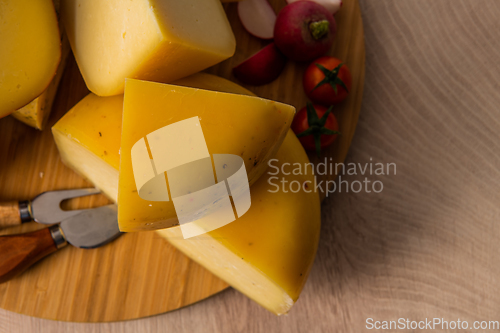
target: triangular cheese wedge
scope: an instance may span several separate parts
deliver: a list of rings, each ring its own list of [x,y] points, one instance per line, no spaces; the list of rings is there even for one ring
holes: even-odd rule
[[[119,153],[121,136],[123,103],[123,95],[108,97],[99,97],[91,92],[62,117],[51,129],[62,160],[68,166],[92,183],[114,202],[118,201],[118,173],[120,157]],[[241,95],[250,95],[254,97],[253,93],[233,82],[214,75],[203,73],[198,73],[174,82],[172,84],[209,90],[228,92]]]
[[[168,185],[163,185],[164,195],[170,201],[157,201],[145,200],[138,185],[143,182],[138,177],[143,177],[145,181],[155,176],[161,177],[171,165],[181,165],[183,157],[173,156],[173,151],[177,154],[184,150],[188,162],[192,150],[205,156],[220,154],[230,154],[240,156],[244,161],[250,185],[256,181],[266,169],[268,160],[274,156],[281,145],[293,119],[296,108],[285,104],[256,97],[198,89],[131,79],[127,79],[125,86],[122,133],[120,153],[120,167],[118,205],[118,218],[120,230],[126,232],[160,229],[177,225],[178,221],[171,193],[168,193]],[[180,129],[177,136],[171,136],[166,139],[160,134],[162,141],[153,145],[152,138],[156,137],[158,132],[173,124],[178,125],[194,118],[199,122],[190,129]],[[154,168],[147,171],[134,174],[132,154],[132,149],[140,140],[142,163],[149,164],[148,157],[153,160]],[[200,126],[206,143],[204,148],[200,142],[204,139],[190,134],[195,132],[195,126]],[[139,159],[135,157],[134,164]]]

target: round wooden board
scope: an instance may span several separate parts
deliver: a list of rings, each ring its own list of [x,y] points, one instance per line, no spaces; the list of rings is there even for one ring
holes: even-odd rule
[[[228,285],[185,256],[153,232],[128,233],[110,244],[98,249],[88,250],[77,249],[70,246],[45,259],[15,279],[0,285],[0,307],[10,311],[47,319],[82,322],[104,322],[133,319],[163,313],[194,303],[225,289]],[[91,185],[61,163],[49,128],[68,110],[88,93],[75,62],[71,57],[64,74],[47,128],[42,132],[30,128],[10,117],[0,119],[0,201],[30,199],[42,191],[87,187]],[[365,67],[365,53],[363,27],[358,0],[344,0],[344,6],[336,16],[339,32],[331,54],[345,61],[353,74],[353,86],[348,100],[335,109],[342,135],[321,159],[328,158],[330,164],[344,161],[353,136],[361,107]],[[278,80],[270,84],[259,87],[247,87],[259,96],[287,103],[299,108],[303,107],[307,100],[302,89],[302,73],[307,65],[290,62]],[[226,10],[238,42],[236,56],[206,71],[233,80],[230,69],[266,44],[246,32],[241,25],[237,15],[236,4],[225,4]],[[68,207],[89,207],[109,203],[102,195],[72,200]],[[37,223],[29,223],[22,226],[2,231],[1,234],[24,232],[41,228]],[[285,4],[285,0],[270,0],[277,13]],[[336,175],[328,175],[318,179],[333,179]],[[314,155],[310,154],[312,161],[319,161]]]

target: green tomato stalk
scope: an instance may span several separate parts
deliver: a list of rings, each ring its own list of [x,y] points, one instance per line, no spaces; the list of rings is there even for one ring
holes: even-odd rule
[[[307,105],[307,116],[309,128],[296,136],[301,137],[312,135],[314,139],[316,150],[317,156],[320,157],[321,151],[321,135],[339,135],[342,133],[326,128],[325,126],[328,116],[333,110],[333,106],[330,106],[329,108],[320,119],[312,103],[308,102]]]

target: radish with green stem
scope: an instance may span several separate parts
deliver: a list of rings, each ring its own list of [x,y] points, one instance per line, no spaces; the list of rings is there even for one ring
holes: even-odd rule
[[[337,28],[335,19],[331,13],[323,6],[311,1],[298,1],[285,6],[280,12],[277,17],[274,29],[274,42],[281,52],[290,59],[297,61],[311,61],[327,53],[333,44]]]

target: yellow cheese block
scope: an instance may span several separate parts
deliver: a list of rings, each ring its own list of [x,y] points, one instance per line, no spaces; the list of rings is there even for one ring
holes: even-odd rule
[[[119,156],[121,129],[123,101],[123,95],[108,97],[100,97],[91,93],[84,98],[61,118],[51,129],[62,160],[69,167],[91,182],[113,201],[117,203],[118,189],[118,180]]]
[[[132,78],[163,82],[170,82],[200,71],[232,56],[235,50],[235,39],[221,4],[219,0],[137,0],[133,1],[113,0],[62,0],[61,13],[77,63],[89,89],[99,96],[109,96],[123,93],[125,78]]]
[[[211,91],[131,79],[127,79],[124,96],[123,119],[120,155],[120,173],[118,203],[118,222],[121,231],[129,232],[160,229],[179,224],[173,201],[153,201],[145,200],[139,196],[132,166],[131,150],[134,145],[149,134],[163,127],[194,117],[198,117],[209,154],[233,154],[241,157],[244,161],[250,185],[256,181],[267,168],[267,161],[277,152],[289,128],[295,113],[295,108],[288,105],[256,97]],[[182,138],[179,144],[185,143]]]
[[[184,240],[179,227],[175,227],[157,231],[161,236],[166,238],[181,251],[249,297],[276,314],[286,313],[297,299],[305,283],[313,262],[317,246],[320,227],[320,205],[317,193],[301,191],[297,193],[271,192],[276,190],[276,186],[268,184],[271,176],[302,183],[313,180],[312,170],[301,176],[264,174],[251,188],[252,205],[249,211],[236,221],[202,236]],[[122,96],[103,98],[90,94],[65,115],[52,129],[58,147],[64,162],[90,180],[112,198],[116,198],[118,191],[118,171],[121,124]],[[252,95],[249,91],[227,80],[214,76],[200,73],[175,83],[203,88]],[[276,156],[273,166],[279,166],[286,162],[308,164],[307,156],[297,139],[289,132]],[[279,184],[276,179],[271,179],[271,184]],[[275,172],[274,167],[268,171]]]
[[[320,226],[320,200],[317,192],[313,191],[314,176],[307,155],[293,132],[289,132],[270,168],[251,188],[252,205],[248,212],[232,223],[203,235],[184,240],[179,226],[156,231],[164,238],[189,257],[268,310],[278,315],[287,313],[298,298],[310,272],[319,240]],[[308,170],[302,175],[291,175],[285,167],[286,174],[275,174],[277,166],[281,171],[284,163],[300,163],[303,170]],[[297,186],[289,186],[293,189],[304,187],[297,192],[277,190],[282,179],[289,183],[296,182]]]
[[[120,156],[119,155],[122,121],[123,95],[108,97],[99,97],[92,93],[83,99],[69,111],[51,128],[63,162],[103,191],[112,201],[117,202],[118,192],[118,173]],[[253,95],[250,91],[228,80],[213,75],[202,73],[198,73],[176,81],[173,84],[210,90],[230,92],[242,95]]]
[[[70,51],[69,43],[65,34],[62,34],[61,47],[61,59],[55,75],[51,82],[45,91],[27,105],[15,111],[11,114],[13,117],[26,124],[37,129],[42,130],[46,123],[50,114],[53,102],[55,98],[59,84],[63,74],[67,59],[69,55]]]
[[[55,74],[61,57],[60,38],[56,14],[52,0],[2,0],[0,7],[0,117],[5,116],[26,105],[36,98],[47,88]]]

